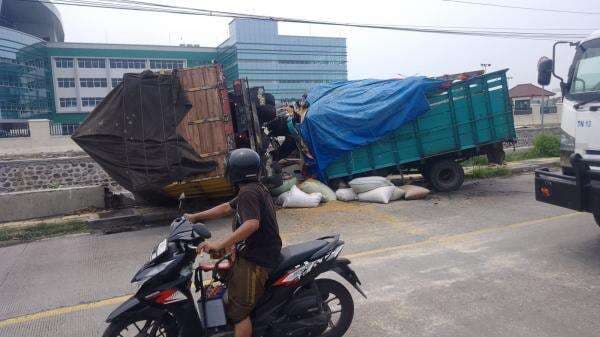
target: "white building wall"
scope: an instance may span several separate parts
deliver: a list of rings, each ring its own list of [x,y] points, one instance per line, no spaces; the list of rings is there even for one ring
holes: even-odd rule
[[[540,104],[531,104],[532,112],[531,114],[521,115],[514,115],[514,122],[516,127],[525,127],[538,126],[542,124],[542,117],[540,113]],[[557,113],[548,113],[543,115],[544,121],[544,125],[555,125],[560,124],[561,120],[562,110],[562,103],[556,104],[557,109]]]
[[[150,58],[120,58],[116,57],[112,58],[104,58],[105,68],[87,68],[79,67],[78,62],[80,58],[74,57],[59,57],[52,57],[52,68],[56,110],[57,114],[66,113],[87,113],[93,110],[95,106],[83,106],[82,102],[82,98],[93,97],[104,97],[113,89],[112,84],[112,79],[122,79],[125,73],[138,73],[150,68]],[[144,60],[145,64],[145,69],[132,69],[110,68],[110,59]],[[106,87],[82,87],[80,80],[87,78],[101,78],[106,79]],[[58,86],[58,78],[73,78],[75,83],[75,88],[63,88]],[[73,59],[73,68],[67,68],[57,67],[56,59],[67,58]],[[77,103],[77,107],[60,107],[60,98],[76,98]],[[164,60],[172,60],[183,61],[183,66],[187,67],[187,60],[175,58],[164,58]],[[87,58],[95,58],[93,57],[82,57],[82,59]],[[153,61],[161,58],[152,58]],[[162,69],[151,69],[155,71]]]

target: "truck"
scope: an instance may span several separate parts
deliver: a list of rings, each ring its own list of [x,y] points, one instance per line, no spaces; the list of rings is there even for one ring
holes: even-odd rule
[[[600,227],[600,30],[579,42],[559,41],[553,45],[553,58],[542,57],[538,63],[538,82],[541,86],[550,84],[552,75],[559,80],[563,99],[563,110],[561,118],[560,157],[561,172],[554,172],[547,168],[540,169],[535,171],[535,198],[539,201],[583,212],[591,212],[594,216],[596,222]],[[557,47],[565,44],[575,49],[575,54],[570,66],[566,80],[557,74],[555,68]]]
[[[505,155],[503,144],[515,142],[516,136],[511,104],[509,99],[506,73],[506,69],[451,81],[447,88],[435,90],[426,96],[431,108],[412,121],[389,133],[379,140],[348,152],[327,167],[325,177],[334,186],[336,180],[347,180],[366,174],[384,175],[400,172],[420,172],[435,190],[445,192],[458,190],[464,182],[464,171],[460,162],[479,155],[486,155],[491,163],[503,163]]]
[[[252,148],[261,154],[267,163],[269,154],[264,151],[260,123],[274,117],[275,109],[273,96],[265,92],[262,87],[249,87],[245,79],[234,80],[233,88],[227,88],[222,66],[217,64],[157,73],[150,71],[125,74],[123,82],[113,89],[86,119],[71,138],[98,163],[118,184],[133,193],[137,199],[152,204],[174,203],[182,192],[188,197],[217,198],[231,196],[234,190],[225,177],[224,170],[225,157],[231,150],[242,147]]]

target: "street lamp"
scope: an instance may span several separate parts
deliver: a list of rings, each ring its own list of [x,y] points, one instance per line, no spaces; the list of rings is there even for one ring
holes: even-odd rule
[[[487,72],[487,68],[492,66],[490,65],[492,64],[486,63],[482,63],[480,64],[484,71],[485,74]]]

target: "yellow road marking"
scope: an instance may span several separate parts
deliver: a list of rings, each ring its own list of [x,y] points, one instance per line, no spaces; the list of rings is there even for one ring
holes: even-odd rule
[[[63,307],[31,314],[11,318],[0,322],[0,328],[12,325],[25,323],[26,322],[42,319],[70,313],[80,311],[120,304],[130,297],[130,295],[125,295],[95,302],[66,307]]]
[[[449,243],[459,241],[471,237],[491,232],[499,231],[523,227],[529,225],[538,224],[546,221],[550,221],[580,215],[585,213],[574,212],[561,215],[526,221],[502,226],[491,227],[464,233],[451,235],[434,236],[419,242],[412,243],[375,249],[362,252],[347,255],[343,256],[350,259],[374,255],[423,246],[430,245],[430,244]]]
[[[454,235],[435,236],[425,240],[414,243],[387,247],[370,250],[353,254],[345,255],[344,257],[351,259],[408,249],[432,244],[447,243],[455,242],[479,235],[492,232],[518,228],[530,225],[581,215],[586,213],[575,212],[561,215],[532,220],[501,226],[492,227]],[[13,325],[20,324],[36,320],[53,317],[65,314],[108,306],[118,305],[127,299],[132,295],[121,296],[90,303],[58,308],[31,314],[16,317],[0,321],[0,328]]]

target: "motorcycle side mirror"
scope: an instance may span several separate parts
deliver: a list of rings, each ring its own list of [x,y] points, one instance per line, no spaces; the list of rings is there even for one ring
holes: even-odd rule
[[[203,239],[207,239],[211,238],[211,232],[202,224],[194,224],[192,227],[193,232],[199,237]]]
[[[179,195],[178,200],[178,213],[181,214],[183,210],[183,204],[186,197],[184,192],[183,192]]]
[[[541,57],[538,62],[537,66],[538,70],[538,84],[542,86],[546,86],[550,84],[552,72],[553,72],[554,63],[553,60],[547,57]]]

